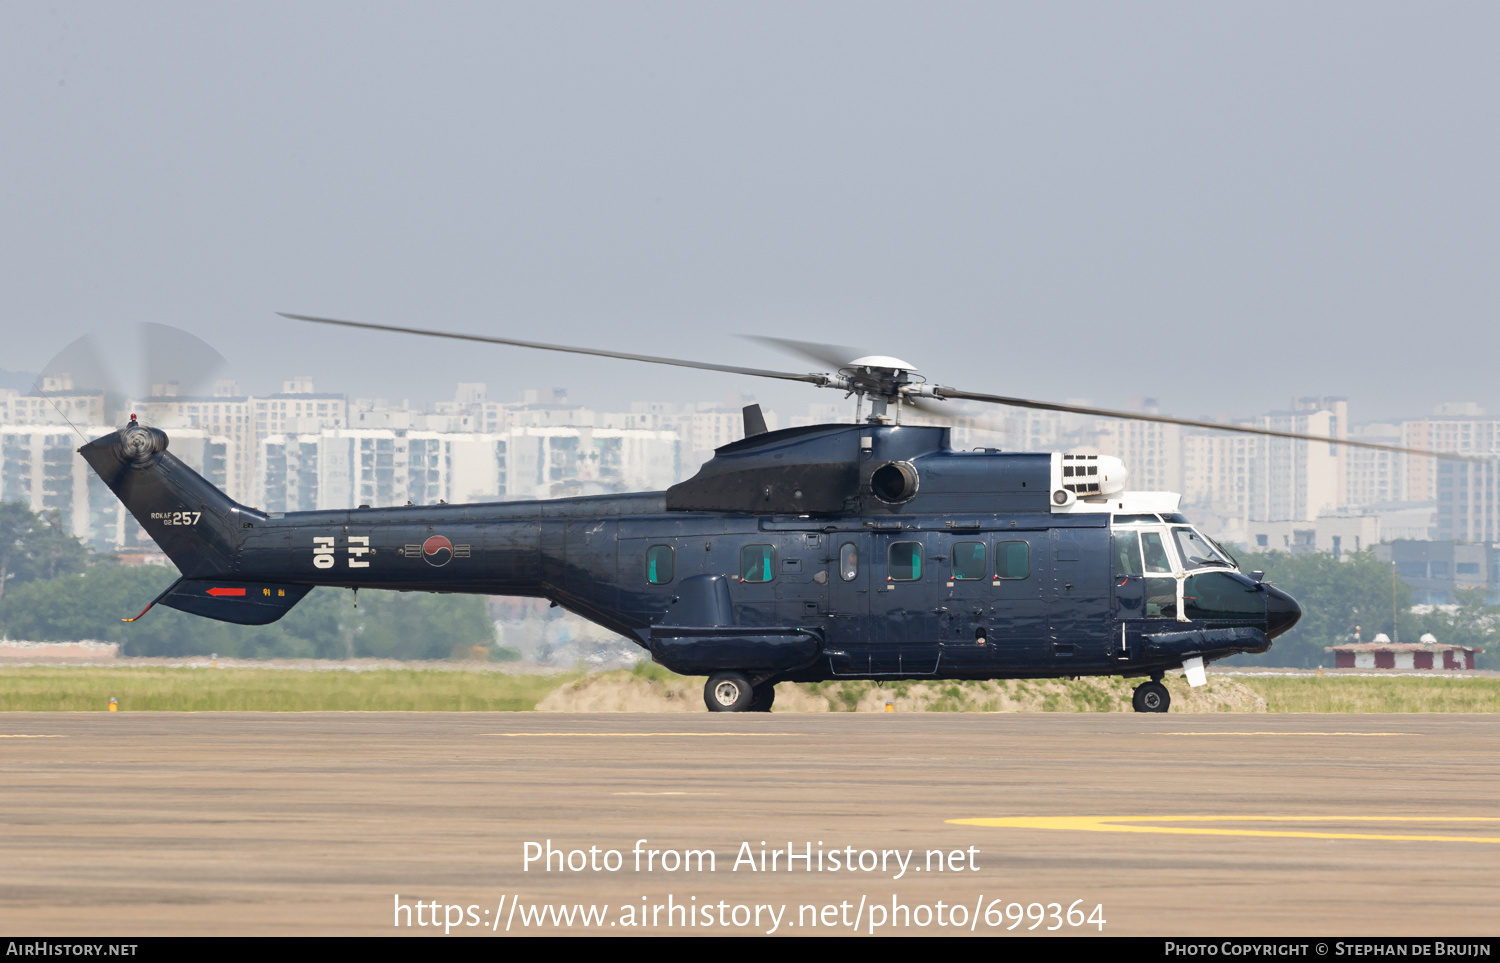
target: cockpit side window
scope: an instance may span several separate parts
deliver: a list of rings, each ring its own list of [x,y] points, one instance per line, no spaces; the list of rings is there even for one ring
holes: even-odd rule
[[[1118,577],[1139,576],[1144,574],[1139,533],[1132,531],[1118,531],[1113,534],[1114,558],[1114,574]]]
[[[1145,572],[1151,574],[1172,574],[1172,568],[1162,535],[1158,532],[1141,532],[1143,556]]]

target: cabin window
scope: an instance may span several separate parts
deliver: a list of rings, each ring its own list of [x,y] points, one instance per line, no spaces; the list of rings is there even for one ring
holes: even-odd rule
[[[1133,531],[1113,533],[1114,567],[1114,574],[1118,577],[1140,576],[1144,574],[1139,535]]]
[[[648,581],[652,584],[657,585],[670,583],[674,576],[674,548],[664,545],[654,545],[647,550],[646,563]]]
[[[955,542],[952,551],[951,565],[952,579],[957,580],[971,580],[984,578],[987,573],[987,549],[983,542],[973,541]]]
[[[1004,541],[996,543],[996,577],[1000,579],[1026,579],[1030,574],[1029,544],[1025,541]]]
[[[1226,573],[1219,572],[1196,575],[1186,579],[1183,590],[1183,608],[1187,618],[1197,620],[1230,619],[1264,619],[1266,611],[1264,597],[1256,586]]]
[[[774,575],[775,553],[774,547],[770,545],[749,545],[742,548],[740,555],[740,572],[742,581],[747,582],[762,583],[771,581]]]
[[[841,579],[847,582],[852,581],[858,576],[858,569],[859,559],[857,546],[853,543],[845,543],[841,546],[839,559]]]
[[[905,581],[920,580],[922,573],[922,560],[923,544],[919,542],[896,542],[890,546],[888,554],[888,578],[893,581]]]

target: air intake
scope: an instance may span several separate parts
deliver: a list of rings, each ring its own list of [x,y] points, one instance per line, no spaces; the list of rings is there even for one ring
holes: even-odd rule
[[[1054,463],[1054,470],[1061,473],[1054,480],[1053,490],[1062,489],[1073,493],[1079,498],[1108,495],[1124,490],[1128,473],[1122,461],[1116,457],[1103,455],[1063,454]]]

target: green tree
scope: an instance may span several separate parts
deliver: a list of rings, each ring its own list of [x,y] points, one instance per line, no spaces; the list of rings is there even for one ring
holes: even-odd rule
[[[1269,653],[1225,660],[1230,665],[1269,665],[1297,667],[1332,665],[1332,656],[1322,648],[1353,641],[1354,627],[1359,626],[1366,642],[1379,632],[1393,632],[1393,574],[1390,564],[1377,560],[1371,550],[1345,555],[1341,561],[1326,553],[1293,554],[1278,552],[1239,555],[1241,571],[1263,570],[1267,582],[1289,593],[1300,605],[1303,614],[1294,628],[1274,641]],[[1401,614],[1401,637],[1409,642],[1417,639],[1407,634],[1415,626],[1410,615],[1411,587],[1398,578],[1394,583],[1394,610]]]
[[[157,566],[127,567],[99,563],[82,573],[36,580],[14,588],[0,600],[0,632],[9,638],[36,641],[98,640],[120,643],[124,655],[174,657],[214,653],[238,658],[344,658],[348,655],[411,659],[447,659],[455,646],[490,645],[493,631],[483,599],[475,596],[361,591],[357,607],[351,605],[353,592],[328,588],[315,589],[278,622],[263,626],[236,626],[158,606],[138,622],[124,623],[122,617],[133,616],[175,580],[176,572]]]
[[[0,598],[4,597],[7,587],[19,585],[41,578],[52,578],[62,574],[81,572],[89,563],[90,553],[86,546],[66,531],[59,513],[55,511],[42,515],[33,512],[22,502],[0,502]]]
[[[358,601],[361,618],[357,619],[356,651],[364,655],[401,659],[444,659],[458,646],[490,645],[495,634],[482,597],[426,593],[360,592]]]
[[[1484,668],[1495,663],[1497,645],[1500,645],[1500,607],[1487,602],[1487,593],[1485,589],[1458,590],[1456,606],[1434,607],[1432,611],[1423,614],[1409,613],[1402,619],[1401,640],[1407,642],[1418,642],[1423,633],[1432,633],[1439,643],[1454,644],[1479,648],[1485,651],[1476,660],[1476,667]]]

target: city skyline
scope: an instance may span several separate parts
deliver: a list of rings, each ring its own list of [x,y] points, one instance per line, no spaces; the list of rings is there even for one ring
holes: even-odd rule
[[[273,512],[400,504],[548,498],[608,491],[660,490],[688,477],[719,447],[741,437],[744,394],[691,403],[630,401],[609,410],[574,403],[566,389],[520,389],[515,401],[492,400],[484,383],[458,383],[451,399],[427,405],[354,398],[300,375],[282,382],[282,391],[256,396],[222,379],[206,395],[178,395],[164,385],[159,396],[129,401],[147,420],[168,428],[177,454],[239,501]],[[1358,424],[1343,398],[1310,396],[1238,423],[1332,437],[1333,444],[1222,433],[1179,426],[1022,409],[976,412],[953,406],[952,445],[1110,454],[1122,459],[1130,472],[1129,490],[1178,492],[1184,509],[1218,537],[1248,546],[1355,550],[1393,538],[1429,537],[1488,542],[1500,537],[1494,461],[1468,463],[1427,459],[1336,444],[1346,436],[1500,458],[1500,418],[1487,418],[1473,402],[1443,403],[1432,416]],[[41,395],[0,388],[0,498],[28,500],[36,509],[67,508],[76,533],[101,546],[137,544],[134,525],[70,453],[79,440],[62,424],[66,413],[80,430],[105,433],[103,396],[69,391],[63,374]],[[805,406],[798,415],[763,409],[770,429],[852,419],[854,405],[822,402]]]

